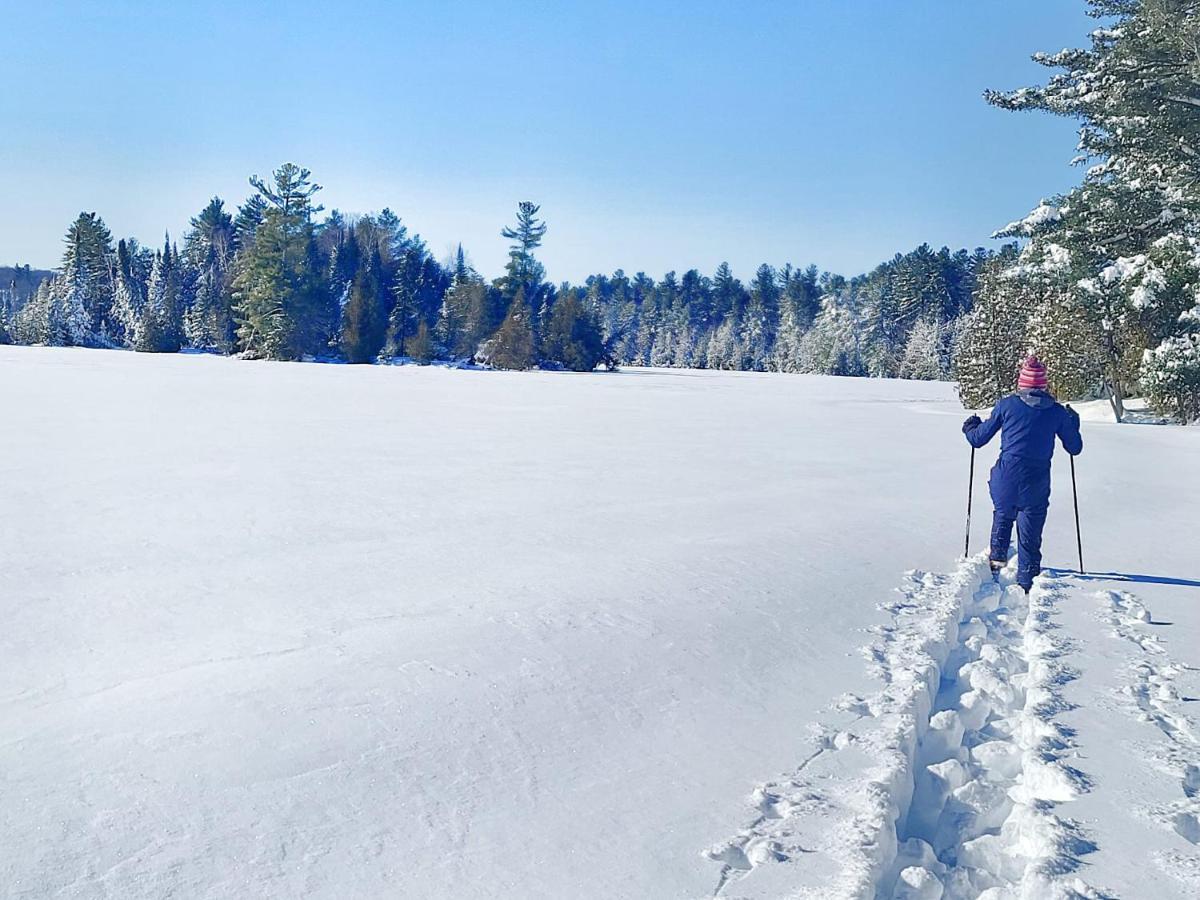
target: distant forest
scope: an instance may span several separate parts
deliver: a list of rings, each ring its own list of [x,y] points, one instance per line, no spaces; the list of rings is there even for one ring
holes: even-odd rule
[[[461,246],[453,259],[438,262],[392,211],[350,217],[335,210],[318,219],[317,190],[307,169],[285,163],[268,182],[252,177],[253,197],[232,212],[216,197],[193,220],[180,245],[168,238],[153,250],[130,238],[116,241],[98,215],[83,212],[67,231],[61,268],[50,277],[24,268],[7,270],[0,296],[0,340],[29,344],[127,348],[153,353],[193,349],[270,359],[340,359],[357,364],[389,359],[460,361],[507,369],[556,368],[588,371],[600,366],[637,365],[926,378],[949,378],[960,321],[971,305],[979,274],[995,254],[920,247],[851,279],[809,267],[761,265],[747,284],[722,263],[713,274],[668,272],[657,281],[643,273],[596,274],[579,285],[550,285],[536,256],[548,229],[534,203],[519,203],[514,223],[498,232],[511,246],[503,275],[489,281],[474,270]]]
[[[0,266],[0,302],[5,310],[16,307],[31,298],[41,282],[55,274],[51,271],[34,269],[27,265]]]
[[[285,163],[234,212],[216,197],[194,218],[180,246],[168,238],[154,249],[127,238],[116,243],[96,213],[83,213],[68,229],[61,269],[46,280],[27,269],[8,270],[0,287],[0,341],[172,352],[187,348],[273,359],[336,358],[357,364],[387,359],[468,361],[501,369],[562,368],[583,371],[626,364],[929,379],[956,378],[964,405],[984,407],[1012,390],[1020,359],[1034,351],[1048,363],[1053,391],[1066,398],[1106,397],[1120,420],[1126,397],[1144,395],[1155,409],[1185,422],[1200,419],[1200,16],[1192,4],[1174,0],[1089,0],[1090,12],[1105,25],[1090,33],[1090,48],[1035,54],[1034,60],[1055,72],[1045,85],[985,94],[999,109],[1048,112],[1081,122],[1077,163],[1088,166],[1078,188],[1048,200],[994,235],[1015,241],[996,251],[917,248],[850,279],[808,267],[763,265],[744,283],[723,263],[714,273],[598,274],[577,285],[548,283],[536,253],[548,231],[537,204],[521,202],[513,223],[499,231],[511,248],[504,273],[489,281],[473,269],[461,247],[454,259],[438,262],[392,211],[356,216],[320,212],[309,170]]]

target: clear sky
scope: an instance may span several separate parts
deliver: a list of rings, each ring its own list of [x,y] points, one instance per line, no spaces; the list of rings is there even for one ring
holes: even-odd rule
[[[842,0],[711,2],[380,2],[30,3],[0,3],[4,34],[0,55],[0,263],[58,264],[64,229],[80,210],[96,210],[116,234],[156,243],[167,228],[176,236],[214,193],[236,206],[249,192],[246,178],[291,160],[313,169],[325,207],[360,213],[389,206],[442,257],[459,239],[485,275],[498,274],[506,253],[499,231],[522,198],[539,202],[550,228],[541,254],[551,280],[580,280],[590,272],[712,269],[726,258],[744,278],[761,262],[815,264],[849,276],[914,245],[990,246],[989,233],[1075,181],[1075,123],[1046,116],[1002,112],[983,103],[981,91],[1042,81],[1049,72],[1029,61],[1030,52],[1084,45],[1092,27],[1082,0]]]

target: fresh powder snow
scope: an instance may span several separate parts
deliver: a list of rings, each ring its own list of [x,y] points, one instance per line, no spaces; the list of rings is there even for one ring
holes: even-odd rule
[[[1200,895],[1200,561],[1196,548],[1200,429],[1111,423],[1087,416],[1077,469],[1087,575],[1078,575],[1067,457],[1056,455],[1044,574],[1029,595],[986,570],[987,474],[996,446],[978,452],[972,557],[960,559],[969,457],[951,384],[640,368],[588,375],[281,363],[54,348],[0,347],[0,614],[0,892],[9,897],[836,898],[1188,898]]]

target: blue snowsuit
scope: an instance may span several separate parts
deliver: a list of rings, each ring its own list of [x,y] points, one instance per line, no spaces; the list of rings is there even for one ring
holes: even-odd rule
[[[1069,455],[1076,456],[1083,450],[1078,415],[1060,404],[1044,389],[1021,390],[999,401],[985,422],[974,416],[964,423],[963,432],[972,447],[983,448],[1000,430],[1001,436],[1000,455],[991,473],[989,484],[994,510],[991,538],[991,560],[1007,560],[1014,521],[1018,529],[1018,584],[1028,591],[1041,569],[1041,543],[1050,495],[1050,465],[1056,435]]]

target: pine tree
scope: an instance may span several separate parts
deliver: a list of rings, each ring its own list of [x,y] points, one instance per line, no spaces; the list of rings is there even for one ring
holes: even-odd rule
[[[504,369],[523,370],[531,368],[534,363],[534,336],[532,326],[532,314],[525,298],[523,289],[519,289],[517,294],[510,306],[504,321],[498,330],[487,343],[483,353],[483,361],[495,368]]]
[[[639,321],[638,299],[634,286],[622,270],[618,269],[606,283],[596,280],[589,289],[589,300],[601,324],[602,335],[609,364],[630,363],[634,357]]]
[[[354,276],[348,298],[343,311],[343,322],[340,342],[342,351],[349,363],[368,363],[374,361],[383,348],[386,331],[386,296],[381,282],[382,258],[377,246],[365,262],[361,262]],[[357,242],[351,234],[343,247],[357,247]]]
[[[739,321],[747,301],[747,295],[740,281],[734,276],[727,262],[722,262],[714,273],[712,294],[713,314],[715,321],[722,323],[732,316],[734,322]]]
[[[725,370],[741,370],[745,363],[745,350],[738,322],[733,314],[729,314],[713,334],[708,346],[706,363],[709,368]]]
[[[436,357],[436,350],[431,331],[423,319],[419,324],[413,337],[410,341],[409,352],[410,357],[419,364],[427,364]]]
[[[451,284],[450,275],[432,256],[418,236],[407,237],[392,264],[391,299],[385,355],[393,356],[412,355],[408,343],[416,333],[423,321],[428,327],[436,323],[445,295]]]
[[[142,317],[145,304],[146,292],[145,283],[141,276],[137,242],[121,239],[118,244],[117,255],[116,285],[112,311],[112,318],[122,346],[133,347],[138,326]]]
[[[311,173],[289,162],[274,172],[270,185],[257,177],[250,179],[266,206],[248,249],[243,253],[235,280],[235,318],[239,345],[249,356],[293,360],[309,353],[320,353],[328,346],[335,309],[320,275],[320,263],[311,216],[321,208],[312,204],[312,197],[321,187],[311,182]]]
[[[390,313],[386,344],[388,356],[402,356],[408,353],[407,344],[423,320],[421,305],[424,271],[423,260],[424,246],[419,249],[411,248],[404,252],[398,267],[393,289],[393,301]]]
[[[457,246],[453,268],[453,283],[459,283],[476,278],[477,274],[467,261],[465,252],[461,242]]]
[[[680,309],[679,316],[686,319],[688,326],[698,334],[710,329],[715,323],[713,308],[712,283],[708,277],[702,275],[694,268],[684,273],[680,282],[678,301]]]
[[[765,371],[774,344],[779,312],[780,293],[774,269],[766,263],[759,267],[750,289],[750,299],[742,319],[742,342],[745,348],[745,357],[741,367],[758,371]]]
[[[466,306],[458,292],[467,283],[457,281],[445,294],[431,338],[440,350],[440,354],[451,359],[462,359],[460,351],[467,317]]]
[[[1025,330],[1025,346],[1047,366],[1050,392],[1062,399],[1087,399],[1094,395],[1103,378],[1103,357],[1093,340],[1093,333],[1084,314],[1070,298],[1052,298],[1035,305]]]
[[[18,310],[12,321],[12,334],[19,344],[50,344],[50,312],[53,304],[50,298],[50,286],[54,278],[48,278],[37,286],[33,296]]]
[[[545,282],[545,269],[534,255],[534,251],[540,246],[547,230],[547,224],[537,217],[541,207],[529,201],[523,201],[518,204],[516,227],[503,227],[500,235],[511,242],[504,276],[497,280],[496,285],[500,292],[505,311],[520,290],[530,308],[531,328],[537,341],[541,314],[552,299],[553,288]]]
[[[910,331],[899,367],[899,375],[903,378],[918,380],[940,380],[946,377],[949,371],[949,361],[948,332],[940,322],[924,319],[917,322]]]
[[[544,324],[542,355],[547,362],[575,371],[583,372],[592,371],[604,359],[605,351],[602,336],[598,325],[581,300],[578,290],[566,288],[559,295]]]
[[[92,328],[93,321],[88,309],[90,295],[85,281],[64,274],[54,279],[51,284],[51,301],[49,327],[50,343],[59,346],[102,346],[101,338]]]
[[[435,331],[435,339],[452,359],[464,359],[473,357],[484,339],[495,331],[497,326],[488,287],[478,278],[469,276],[454,283],[444,296]]]
[[[135,328],[134,349],[144,352],[179,352],[183,341],[183,322],[180,292],[179,262],[173,251],[168,238],[162,251],[155,255],[147,288],[147,295],[141,318]]]
[[[529,201],[523,201],[518,204],[517,223],[516,227],[504,227],[501,232],[502,237],[511,241],[506,277],[514,296],[517,289],[524,289],[528,298],[529,292],[540,284],[544,277],[544,269],[532,254],[540,246],[548,226],[536,217],[541,207]]]
[[[844,302],[836,292],[826,294],[822,302],[822,309],[813,326],[802,338],[800,350],[800,370],[809,373],[850,376],[861,376],[865,374],[865,368],[862,362],[857,317],[851,302]]]
[[[264,218],[268,208],[268,202],[261,193],[254,193],[239,208],[234,223],[234,231],[235,245],[238,250],[247,250],[252,246],[255,235]]]
[[[1062,70],[1043,86],[987,94],[989,101],[1005,109],[1047,111],[1081,120],[1079,162],[1092,161],[1081,187],[1041,205],[1024,219],[1010,224],[1000,233],[1029,238],[1036,249],[1068,255],[1076,290],[1061,292],[1082,312],[1092,343],[1102,349],[1105,387],[1118,420],[1123,416],[1125,395],[1137,389],[1140,363],[1146,352],[1180,333],[1180,320],[1145,314],[1134,292],[1147,285],[1135,270],[1160,242],[1187,238],[1200,217],[1200,186],[1195,177],[1195,161],[1200,140],[1194,50],[1200,40],[1200,12],[1183,0],[1091,0],[1092,14],[1111,19],[1091,34],[1091,49],[1070,49],[1034,57],[1044,66]]]
[[[810,265],[804,270],[787,267],[783,279],[783,297],[780,305],[791,305],[797,328],[801,331],[806,331],[812,324],[820,310],[820,291],[818,285],[818,269]]]
[[[52,339],[54,328],[52,324],[53,308],[52,292],[54,279],[50,277],[39,284],[33,296],[18,310],[13,319],[13,335],[19,343],[29,345],[48,345],[53,343]]]
[[[800,363],[800,346],[803,335],[796,304],[785,298],[782,304],[780,323],[776,340],[768,364],[769,370],[777,372],[798,372]]]
[[[385,207],[374,222],[378,239],[378,245],[385,272],[389,272],[391,268],[408,250],[425,248],[418,236],[409,234],[399,217],[389,209]]]
[[[362,258],[361,242],[358,236],[359,227],[348,227],[340,230],[338,240],[331,253],[329,267],[329,295],[343,314],[355,279],[363,263]],[[383,278],[382,267],[379,274]]]
[[[1200,333],[1190,333],[1166,339],[1153,349],[1146,351],[1141,370],[1141,375],[1151,406],[1157,411],[1168,414],[1185,423],[1200,420]]]
[[[675,364],[678,340],[684,323],[677,318],[675,306],[679,290],[676,274],[672,271],[666,274],[656,287],[653,305],[655,314],[645,319],[655,325],[649,345],[649,365],[656,367],[668,367]]]
[[[1028,297],[1022,285],[1007,273],[1013,259],[1010,254],[994,261],[985,267],[981,275],[972,312],[966,317],[954,361],[954,372],[958,382],[958,391],[964,405],[970,408],[982,408],[990,406],[1014,390],[1016,375],[1020,362],[1026,353],[1025,334],[1031,311]]]
[[[114,333],[120,331],[112,322],[115,259],[111,243],[111,234],[101,219],[93,212],[83,212],[68,229],[57,295],[63,329],[60,339],[74,346],[108,346],[116,342]]]
[[[235,234],[233,218],[225,211],[223,201],[215,196],[200,214],[191,220],[191,230],[185,238],[183,259],[193,275],[194,285],[192,301],[185,316],[185,333],[189,346],[228,352],[234,347],[234,325],[232,313],[232,267],[235,249]]]

